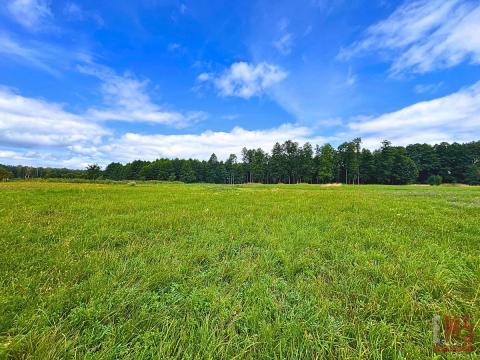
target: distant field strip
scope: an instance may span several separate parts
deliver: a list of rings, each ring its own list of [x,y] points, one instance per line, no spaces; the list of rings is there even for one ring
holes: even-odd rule
[[[480,356],[480,187],[269,185],[147,184],[79,184],[40,182],[0,183],[0,358],[162,358],[332,358],[419,359],[434,356],[432,338],[432,319],[435,314],[469,315],[474,319],[477,351],[471,357]]]

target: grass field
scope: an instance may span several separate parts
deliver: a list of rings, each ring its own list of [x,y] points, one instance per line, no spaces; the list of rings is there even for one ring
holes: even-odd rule
[[[480,333],[480,188],[463,187],[385,186],[253,185],[238,186],[216,185],[149,184],[126,185],[14,182],[0,184],[0,357],[25,358],[164,358],[175,357],[198,358],[403,358],[412,359],[438,356],[432,350],[432,317],[436,314],[471,315],[476,323],[478,349]]]

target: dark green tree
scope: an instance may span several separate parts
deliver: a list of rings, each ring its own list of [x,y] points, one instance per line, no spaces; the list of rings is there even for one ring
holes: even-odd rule
[[[95,180],[99,178],[102,174],[102,172],[100,166],[96,164],[90,164],[92,165],[88,165],[86,169],[86,178],[91,180]]]
[[[276,183],[283,182],[285,178],[286,166],[286,157],[283,150],[283,148],[278,142],[273,146],[271,157],[270,156],[269,168],[271,180],[272,183]]]
[[[360,157],[360,168],[361,178],[360,182],[366,184],[372,184],[376,182],[376,171],[373,153],[368,149],[363,148],[361,152]]]
[[[315,175],[315,169],[313,157],[313,150],[312,145],[307,141],[299,150],[300,154],[298,155],[300,156],[299,161],[300,161],[299,174],[300,182],[311,183]]]
[[[426,144],[413,144],[406,147],[407,154],[415,163],[419,171],[418,182],[425,183],[430,176],[434,175],[439,173],[439,166],[440,164],[436,153],[433,146]]]
[[[427,179],[427,183],[430,185],[435,186],[441,185],[442,181],[442,177],[439,175],[432,175]]]
[[[480,162],[478,162],[470,167],[466,175],[466,183],[470,185],[480,185]]]
[[[8,170],[8,169],[4,167],[0,167],[0,181],[6,181],[12,178],[13,178],[13,176],[12,172]]]
[[[115,162],[111,162],[106,168],[104,172],[104,174],[105,178],[113,180],[122,180],[124,177],[124,167],[121,163]]]
[[[318,168],[317,174],[318,182],[323,183],[329,183],[334,181],[336,172],[335,167],[336,162],[335,159],[335,150],[330,144],[326,144],[321,147],[317,147],[316,154],[316,160]]]
[[[238,172],[237,156],[234,154],[230,154],[228,159],[226,160],[225,164],[225,168],[227,176],[227,183],[231,184],[235,184],[236,179]]]
[[[356,176],[357,171],[356,158],[356,145],[352,142],[344,142],[339,146],[337,151],[339,164],[340,178],[342,182],[349,183],[353,183]]]

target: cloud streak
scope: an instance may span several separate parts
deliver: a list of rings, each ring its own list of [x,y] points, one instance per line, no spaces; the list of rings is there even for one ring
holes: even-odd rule
[[[378,52],[387,57],[388,61],[392,62],[390,70],[391,74],[396,75],[406,72],[423,73],[455,66],[463,62],[480,63],[480,5],[477,1],[465,0],[417,0],[415,1],[407,1],[398,8],[386,19],[369,27],[361,40],[342,50],[338,57],[344,60],[367,53]]]
[[[177,128],[184,128],[192,124],[205,118],[207,114],[200,111],[181,112],[173,111],[168,111],[153,102],[148,92],[148,80],[141,81],[132,74],[126,73],[123,75],[118,75],[109,68],[102,66],[79,66],[78,69],[82,73],[93,76],[101,80],[101,90],[104,100],[105,106],[100,108],[92,108],[88,110],[88,115],[92,118],[102,121],[115,121],[140,122],[167,125]]]
[[[43,0],[7,0],[7,8],[12,18],[25,28],[32,31],[36,31],[43,27],[53,16],[47,1]]]

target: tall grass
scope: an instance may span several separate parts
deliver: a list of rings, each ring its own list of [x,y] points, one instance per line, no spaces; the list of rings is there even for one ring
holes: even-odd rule
[[[247,185],[243,186],[163,184],[83,184],[36,182],[0,183],[0,357],[21,358],[195,358],[338,358],[413,359],[439,356],[432,351],[431,319],[436,314],[469,314],[475,319],[478,339],[480,313],[480,189],[467,187],[365,186],[324,187],[312,185]]]

